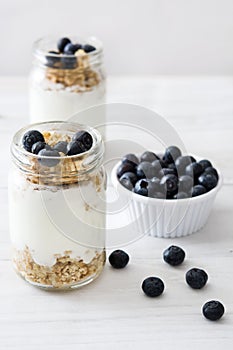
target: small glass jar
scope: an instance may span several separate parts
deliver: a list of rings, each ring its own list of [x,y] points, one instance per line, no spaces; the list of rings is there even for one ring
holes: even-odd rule
[[[88,108],[105,103],[105,93],[106,89],[104,65],[103,62],[103,49],[102,44],[97,38],[89,38],[86,42],[77,38],[72,38],[72,43],[89,44],[96,48],[94,51],[87,53],[82,49],[77,50],[76,54],[70,55],[56,53],[57,41],[52,38],[44,38],[35,42],[33,49],[33,57],[34,55],[33,66],[29,77],[30,107],[30,119],[32,123],[49,121],[54,120],[67,120],[77,113]],[[95,120],[87,121],[84,116],[79,115],[75,121],[81,123],[90,125],[94,127],[98,125],[103,125],[105,121],[105,114],[101,113],[96,116]]]
[[[50,289],[62,289],[79,287],[92,281],[101,273],[105,263],[105,205],[106,175],[102,164],[104,148],[101,136],[97,130],[80,124],[64,122],[49,122],[47,123],[34,124],[19,131],[15,135],[11,146],[12,162],[12,168],[9,175],[9,219],[11,239],[14,251],[13,260],[16,271],[28,282],[37,286]],[[80,130],[87,130],[92,136],[93,144],[90,150],[80,154],[69,156],[60,153],[60,157],[47,157],[36,155],[26,151],[22,145],[22,137],[28,130],[39,130],[43,135],[46,143],[53,147],[60,140],[69,142],[73,134]]]

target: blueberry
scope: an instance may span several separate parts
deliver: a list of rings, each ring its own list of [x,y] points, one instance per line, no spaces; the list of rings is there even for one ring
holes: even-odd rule
[[[153,161],[158,160],[159,160],[159,157],[154,153],[150,151],[146,151],[141,155],[140,160],[141,162],[145,162],[144,161],[152,163]]]
[[[177,158],[181,156],[181,152],[179,148],[175,146],[172,146],[168,147],[165,151],[165,155],[164,153],[163,160],[168,164],[173,163],[175,162]]]
[[[139,164],[139,161],[136,155],[132,154],[126,154],[122,159],[122,163],[131,163],[135,166]]]
[[[177,170],[178,174],[181,175],[185,174],[185,169],[188,165],[192,163],[190,156],[181,156],[176,159],[175,163]]]
[[[191,193],[189,192],[191,191],[193,186],[193,182],[194,182],[192,177],[187,175],[184,175],[179,178],[179,191],[187,193]]]
[[[142,289],[145,294],[150,297],[156,297],[160,296],[163,292],[165,287],[163,282],[160,278],[156,277],[149,277],[145,279],[142,284]]]
[[[124,176],[123,174],[119,181],[120,182],[122,186],[131,191],[132,191],[133,187],[132,183],[129,179],[122,177]]]
[[[212,167],[208,167],[204,170],[204,174],[213,174],[217,179],[218,181],[219,177],[218,173],[216,169]]]
[[[72,138],[72,141],[78,141],[82,143],[85,147],[86,151],[90,149],[92,147],[93,143],[93,139],[91,135],[91,134],[84,130],[81,130],[74,134]]]
[[[154,197],[154,194],[158,192],[161,192],[162,188],[160,184],[160,180],[157,178],[156,177],[152,178],[152,179],[148,181],[148,196],[150,197]]]
[[[67,155],[70,156],[75,155],[86,152],[86,149],[82,142],[78,141],[72,141],[68,143],[67,148]]]
[[[141,195],[146,196],[148,196],[148,181],[145,179],[141,179],[137,181],[134,188],[134,192]]]
[[[129,180],[132,184],[134,186],[138,179],[137,178],[136,174],[132,172],[127,172],[123,174],[120,178],[120,182],[124,179],[125,179]]]
[[[185,257],[185,253],[183,249],[177,246],[172,245],[163,252],[163,258],[165,262],[173,266],[175,266],[179,265],[183,262]]]
[[[60,157],[59,152],[55,151],[57,150],[51,150],[43,149],[37,154],[40,156],[47,157],[45,158],[40,158],[38,159],[39,163],[43,166],[49,167],[53,167],[57,165],[58,164],[60,160],[59,157]]]
[[[128,264],[129,260],[129,255],[125,252],[122,250],[116,250],[112,252],[109,257],[109,262],[112,266],[113,267],[117,269],[121,269],[125,267]]]
[[[45,141],[43,136],[39,131],[35,130],[30,130],[23,135],[22,142],[24,149],[25,149],[29,152],[31,152],[32,146],[35,143],[39,141],[43,142]]]
[[[208,275],[207,274],[204,270],[197,268],[193,268],[188,271],[187,272],[185,277],[186,279],[187,284],[192,288],[195,289],[199,289],[203,288],[206,284],[208,279]]]
[[[220,301],[212,300],[205,303],[202,309],[203,315],[208,319],[212,321],[215,321],[220,319],[223,315],[225,311],[225,309],[223,305]]]
[[[69,55],[74,55],[77,50],[77,48],[75,44],[69,43],[64,47],[64,54]]]
[[[135,166],[130,163],[122,163],[118,166],[117,171],[117,177],[120,178],[124,173],[129,172],[135,172]]]
[[[202,159],[204,160],[199,161],[199,164],[202,166],[203,170],[204,170],[209,167],[212,167],[212,165],[210,161],[206,159]]]
[[[145,177],[149,179],[155,176],[156,176],[157,172],[156,170],[151,163],[147,161],[140,162],[136,169],[136,173],[138,177],[139,178],[143,178]]]
[[[172,174],[168,174],[168,175],[163,176],[160,182],[160,183],[163,187],[164,185],[166,190],[168,193],[173,193],[177,192],[178,188],[178,180],[177,176],[176,176]]]
[[[192,163],[195,163],[196,161],[196,159],[192,156],[190,156],[190,159]]]
[[[192,197],[195,197],[203,194],[207,192],[205,187],[201,185],[195,185],[193,188],[191,193]]]
[[[184,199],[189,198],[189,195],[185,192],[177,192],[179,193],[175,194],[173,198],[176,199]]]
[[[156,159],[156,160],[152,162],[153,167],[155,167],[159,173],[160,169],[161,171],[161,168],[167,168],[169,165],[164,162],[164,161],[160,159]]]
[[[171,175],[176,175],[177,177],[177,173],[176,169],[166,168],[162,168],[159,173],[158,176],[160,178],[161,178],[166,175],[173,174]]]
[[[67,149],[68,143],[65,141],[60,141],[52,148],[55,150],[59,152],[61,152],[65,154],[67,153]]]
[[[216,186],[218,182],[217,177],[212,174],[207,174],[209,173],[205,174],[205,173],[201,175],[198,179],[198,183],[206,188],[207,191],[209,191],[215,187],[216,187]]]
[[[188,175],[193,178],[196,179],[202,174],[203,170],[202,166],[198,163],[192,163],[188,165],[185,170],[186,175]]]
[[[82,47],[85,52],[88,53],[89,53],[96,50],[97,49],[93,46],[89,44],[84,44],[86,45],[82,45],[84,46]]]
[[[57,43],[57,47],[59,51],[59,52],[63,53],[64,52],[64,48],[70,43],[71,43],[71,40],[69,38],[65,37],[60,39],[59,39]]]
[[[45,142],[39,141],[35,143],[32,146],[31,151],[33,154],[37,154],[43,149],[51,150],[51,147],[47,144]]]
[[[46,55],[46,66],[52,68],[59,68],[60,66],[61,61],[61,57],[59,57],[59,52],[53,51],[49,51],[48,54],[50,55]]]

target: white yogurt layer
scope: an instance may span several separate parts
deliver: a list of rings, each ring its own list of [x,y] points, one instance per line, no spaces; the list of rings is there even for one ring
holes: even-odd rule
[[[14,179],[10,179],[9,194],[9,202],[10,232],[13,245],[17,250],[23,250],[27,245],[35,262],[41,265],[51,266],[56,262],[55,254],[59,254],[64,255],[64,251],[72,251],[71,258],[81,258],[85,263],[89,263],[97,253],[95,252],[101,252],[105,243],[105,219],[104,202],[100,196],[104,196],[104,187],[100,192],[96,192],[92,181],[62,188],[54,187],[53,190],[27,182],[23,176],[12,172]]]
[[[72,89],[76,87],[65,87],[61,84],[55,84],[47,81],[39,86],[32,85],[30,89],[30,116],[31,122],[43,122],[54,120],[67,120],[75,114],[81,111],[94,106],[105,103],[105,82],[102,82],[93,87],[91,91],[75,92]],[[81,116],[75,121],[95,127],[96,125],[105,124],[105,115],[102,113],[101,115],[97,115],[90,123]]]

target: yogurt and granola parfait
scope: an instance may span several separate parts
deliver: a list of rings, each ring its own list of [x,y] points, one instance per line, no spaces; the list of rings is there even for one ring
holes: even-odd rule
[[[16,270],[26,281],[37,286],[51,289],[56,288],[61,289],[78,287],[90,282],[100,274],[104,266],[105,260],[105,200],[106,178],[104,169],[101,164],[104,150],[102,140],[98,130],[74,123],[51,122],[32,125],[20,130],[14,137],[11,148],[13,164],[9,179],[9,207],[10,229],[11,238],[14,250],[14,265]]]
[[[72,39],[64,37],[57,41],[51,38],[47,38],[41,39],[35,42],[33,50],[34,58],[33,67],[30,77],[30,117],[32,122],[40,122],[54,120],[66,120],[75,114],[88,108],[105,103],[105,74],[103,66],[103,50],[102,43],[94,37],[87,40],[82,40],[75,38]],[[93,121],[81,120],[85,118],[80,115],[76,121],[96,127],[105,123],[105,117],[104,113],[100,113]]]

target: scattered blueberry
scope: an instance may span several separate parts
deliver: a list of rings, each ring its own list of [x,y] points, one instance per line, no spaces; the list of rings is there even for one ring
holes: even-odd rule
[[[173,266],[175,266],[179,265],[184,261],[185,257],[185,253],[183,249],[177,246],[172,245],[163,252],[163,258],[165,262]]]
[[[64,52],[64,48],[70,43],[71,43],[71,40],[69,38],[65,37],[60,39],[59,39],[57,43],[57,47],[60,53],[63,53]]]
[[[38,159],[39,163],[43,166],[49,167],[53,167],[57,165],[58,164],[60,160],[59,158],[60,156],[58,151],[54,150],[51,150],[43,149],[37,154],[40,156],[46,158],[40,158]]]
[[[148,181],[145,179],[141,179],[137,181],[134,188],[134,192],[141,195],[146,196],[148,196]]]
[[[68,143],[67,148],[67,155],[70,156],[75,155],[86,152],[86,149],[82,142],[78,141],[72,141]]]
[[[151,162],[151,163],[156,160],[159,160],[159,157],[154,153],[150,151],[145,151],[141,156],[140,161],[142,162],[146,161],[147,162]]]
[[[207,274],[204,270],[197,268],[193,268],[188,271],[187,272],[185,277],[186,279],[187,284],[192,288],[195,289],[199,289],[203,288],[206,284],[208,279],[208,275]]]
[[[129,260],[129,255],[125,252],[122,250],[116,250],[112,252],[109,257],[109,262],[111,265],[113,267],[117,269],[121,269],[125,267],[128,264]]]
[[[179,148],[175,146],[172,146],[168,147],[165,151],[165,153],[163,159],[167,164],[173,163],[175,162],[177,158],[181,156],[181,152]]]
[[[212,167],[212,165],[210,161],[205,159],[202,160],[198,162],[202,167],[203,169],[204,170],[209,167]]]
[[[205,303],[202,309],[203,315],[208,319],[212,321],[215,321],[220,319],[223,315],[225,311],[223,304],[219,301],[212,300]]]
[[[206,188],[207,191],[209,191],[215,187],[217,186],[218,181],[215,175],[214,175],[210,173],[205,174],[204,172],[198,179],[198,183]]]
[[[68,143],[65,141],[60,141],[52,148],[55,150],[59,152],[61,152],[65,154],[67,153],[67,149]]]
[[[31,151],[33,144],[39,141],[43,142],[45,141],[43,136],[39,131],[35,130],[31,130],[27,132],[23,135],[22,143],[24,148],[29,152],[31,152]]]
[[[91,135],[91,134],[84,130],[81,130],[74,134],[73,138],[72,136],[72,141],[78,141],[82,143],[85,147],[86,151],[90,149],[92,147],[93,143],[93,139]]]
[[[51,147],[47,144],[45,142],[39,141],[35,143],[32,146],[31,151],[33,154],[37,154],[43,149],[51,150]]]
[[[89,44],[84,44],[86,45],[82,45],[84,46],[82,47],[85,52],[88,53],[89,53],[96,50],[97,49],[93,46]]]
[[[201,195],[207,192],[205,187],[201,185],[195,185],[193,188],[191,193],[192,197],[200,196]]]
[[[156,277],[149,277],[145,279],[142,284],[142,289],[145,294],[150,297],[156,297],[160,296],[163,292],[165,287],[163,282],[160,278]]]

